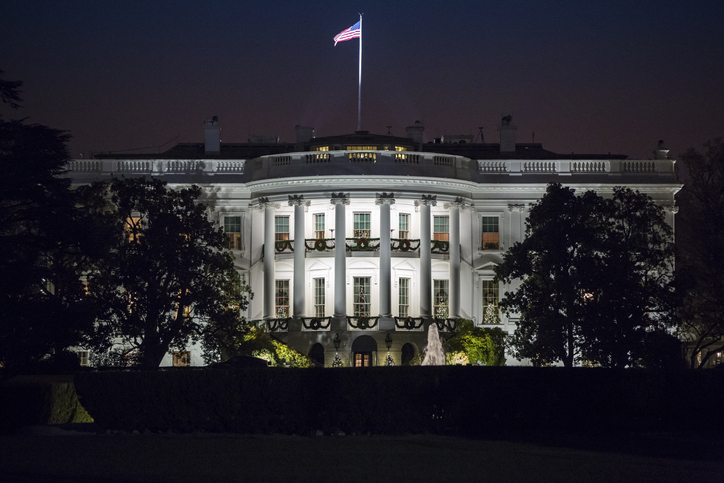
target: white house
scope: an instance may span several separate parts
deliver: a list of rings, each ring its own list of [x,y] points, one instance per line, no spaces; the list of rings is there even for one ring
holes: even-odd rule
[[[197,184],[205,188],[205,201],[214,208],[214,216],[227,233],[242,278],[249,283],[255,295],[246,315],[251,320],[264,320],[275,336],[328,367],[337,351],[346,366],[383,365],[388,348],[396,364],[406,363],[426,346],[426,328],[433,319],[467,318],[482,326],[495,326],[512,333],[516,322],[497,312],[497,301],[505,288],[493,283],[493,269],[509,246],[522,239],[527,211],[544,193],[548,182],[558,182],[581,191],[593,189],[604,196],[619,185],[645,192],[666,209],[669,223],[674,224],[674,195],[680,188],[674,173],[674,163],[660,145],[648,160],[629,160],[623,155],[562,155],[545,150],[540,143],[515,143],[515,127],[508,116],[499,124],[499,143],[476,143],[466,136],[443,136],[448,142],[423,143],[423,127],[419,122],[407,128],[407,138],[359,131],[353,134],[315,138],[313,128],[297,126],[297,142],[285,144],[272,139],[251,139],[246,143],[220,143],[218,119],[204,122],[205,143],[181,143],[157,155],[97,155],[96,159],[72,161],[68,173],[76,185],[116,175],[160,177],[173,185]],[[203,364],[198,351],[191,349],[191,365]],[[451,322],[438,321],[439,329],[448,330]],[[173,364],[171,354],[163,364]]]

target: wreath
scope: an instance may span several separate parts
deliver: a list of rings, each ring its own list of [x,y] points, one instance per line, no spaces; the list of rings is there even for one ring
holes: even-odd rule
[[[404,325],[405,329],[411,330],[415,328],[415,323],[411,316],[408,316],[405,320]]]
[[[314,245],[314,248],[318,251],[324,251],[326,248],[326,244],[324,240],[322,239],[317,239]]]
[[[358,242],[358,245],[363,248],[367,248],[368,246],[368,241],[367,239],[363,237],[364,238],[360,238]]]
[[[369,328],[369,325],[368,320],[366,317],[362,316],[358,318],[358,328],[361,329],[365,329]]]
[[[313,318],[310,322],[309,327],[313,330],[319,330],[321,325],[320,322],[321,321],[317,318]]]
[[[402,251],[406,251],[410,250],[410,241],[407,239],[405,239],[401,241],[399,246]]]

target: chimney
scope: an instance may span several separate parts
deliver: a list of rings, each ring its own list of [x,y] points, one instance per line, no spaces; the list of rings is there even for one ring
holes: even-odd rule
[[[654,150],[654,159],[668,159],[669,148],[668,150],[664,146],[664,141],[659,139],[657,149]]]
[[[218,117],[215,115],[212,119],[204,122],[205,148],[205,154],[220,154],[220,129],[218,126]]]
[[[422,144],[423,138],[424,127],[419,120],[415,121],[414,125],[406,127],[406,131],[407,137],[412,139],[416,144]]]
[[[512,122],[512,115],[502,116],[500,125],[498,127],[499,134],[500,152],[503,153],[514,153],[516,150],[516,134],[517,126],[511,124]]]
[[[295,127],[297,139],[297,143],[306,143],[310,141],[314,136],[314,128],[310,126],[306,126],[296,125]]]

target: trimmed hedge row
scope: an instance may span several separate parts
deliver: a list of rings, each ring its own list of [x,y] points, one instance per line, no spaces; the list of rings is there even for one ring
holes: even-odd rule
[[[665,375],[637,370],[443,366],[439,367],[380,367],[360,369],[207,368],[142,372],[101,372],[76,374],[75,384],[82,402],[100,428],[130,431],[224,431],[248,433],[285,433],[306,434],[320,430],[326,432],[399,434],[404,433],[436,432],[472,436],[485,436],[522,431],[584,431],[609,432],[702,430],[709,421],[720,421],[724,415],[724,375],[719,371],[693,371]]]
[[[0,385],[0,429],[5,431],[19,428],[23,426],[35,424],[58,424],[94,422],[78,401],[73,382],[73,376],[53,375],[37,376],[18,376]]]

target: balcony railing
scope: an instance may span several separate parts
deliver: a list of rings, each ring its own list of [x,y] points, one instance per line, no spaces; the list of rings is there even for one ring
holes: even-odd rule
[[[354,329],[361,330],[368,330],[373,329],[377,326],[379,321],[379,317],[363,316],[347,316],[348,326]]]
[[[335,238],[327,238],[323,239],[319,239],[305,239],[305,245],[306,251],[315,251],[322,252],[326,251],[333,250],[335,246]]]
[[[446,254],[449,253],[449,241],[441,240],[432,240],[431,254],[432,253]]]
[[[356,238],[346,238],[346,244],[347,248],[351,251],[375,251],[379,249],[380,242],[379,238],[373,238],[360,237]]]
[[[406,252],[414,252],[419,250],[420,244],[420,239],[411,239],[391,238],[391,248],[393,251]]]
[[[421,317],[413,317],[410,316],[406,317],[394,317],[396,328],[404,330],[414,330],[419,329],[423,326],[423,321]]]
[[[324,330],[328,330],[330,326],[332,317],[302,317],[302,324],[304,329],[313,331]]]

